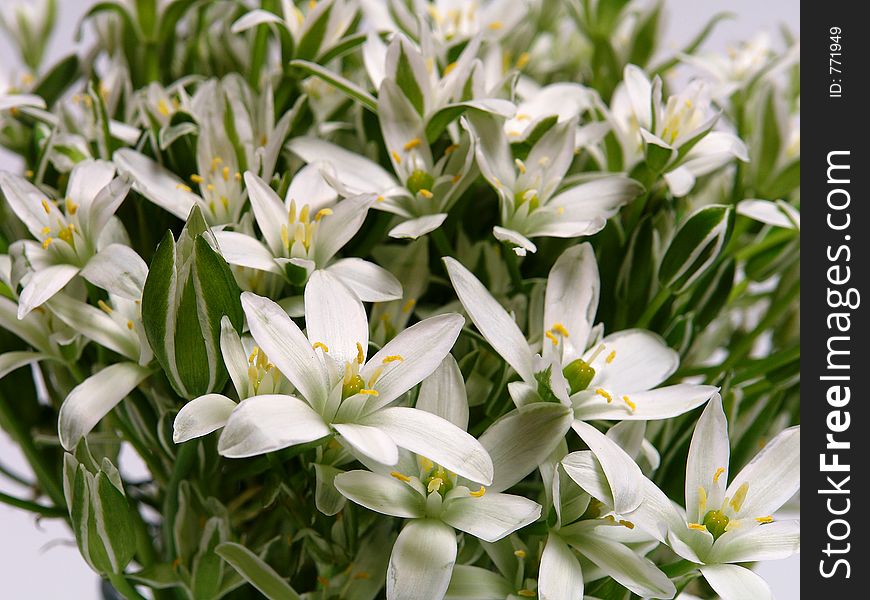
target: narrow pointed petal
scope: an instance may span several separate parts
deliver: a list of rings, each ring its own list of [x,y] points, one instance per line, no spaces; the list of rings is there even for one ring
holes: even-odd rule
[[[330,215],[323,216],[319,222],[316,234],[315,251],[314,259],[318,266],[323,266],[358,232],[364,221],[369,209],[375,201],[376,197],[372,194],[364,194],[347,198],[335,204]]]
[[[376,401],[369,405],[373,408],[384,406],[419,383],[435,370],[453,346],[465,320],[454,312],[428,318],[404,330],[391,340],[367,362],[360,372],[361,377],[367,382],[372,381],[372,386],[378,393]],[[379,372],[379,377],[373,377]]]
[[[405,221],[392,228],[389,233],[389,237],[397,239],[416,239],[439,228],[447,217],[447,213],[438,213],[417,218]]]
[[[248,358],[238,333],[227,316],[222,316],[221,322],[220,347],[223,360],[238,396],[242,400],[252,395],[248,372]]]
[[[644,392],[631,393],[628,397],[635,407],[630,406],[618,398],[611,402],[594,392],[585,391],[574,395],[571,399],[575,406],[575,417],[582,421],[601,420],[656,420],[670,418],[683,414],[703,404],[715,393],[717,387],[691,384],[677,384]]]
[[[589,424],[575,420],[572,426],[575,431],[590,448],[600,463],[607,478],[612,493],[614,510],[619,513],[627,513],[637,508],[643,500],[642,483],[644,476],[635,462],[615,443]]]
[[[197,202],[198,196],[185,190],[184,183],[174,174],[156,162],[142,154],[128,148],[123,148],[116,151],[113,156],[113,160],[120,172],[126,174],[134,180],[134,189],[140,193],[153,203],[181,219],[186,219],[191,209]]]
[[[561,538],[556,533],[551,532],[548,537],[541,557],[537,589],[539,600],[583,600],[584,583],[581,566],[573,552]]]
[[[388,435],[378,428],[364,425],[349,423],[339,424],[334,422],[333,427],[351,447],[365,456],[381,464],[389,466],[395,465],[399,459],[399,451],[394,441]]]
[[[110,244],[90,259],[80,273],[83,278],[112,294],[130,300],[137,300],[141,299],[144,283],[148,273],[148,267],[142,258],[130,247],[122,244]]]
[[[305,310],[306,332],[310,342],[324,344],[328,349],[327,354],[343,368],[345,363],[357,361],[360,351],[364,361],[368,344],[368,322],[364,307],[358,297],[343,283],[331,273],[319,270],[312,274],[305,288]]]
[[[58,418],[59,438],[64,449],[71,451],[81,439],[91,431],[93,427],[150,374],[150,370],[130,362],[112,364],[88,378],[72,390],[62,404]]]
[[[338,197],[337,193],[325,180],[321,171],[322,167],[321,163],[312,163],[299,170],[293,178],[285,196],[285,205],[295,200],[297,206],[308,204],[310,208],[311,214],[315,214],[321,209],[334,204]]]
[[[97,192],[95,196],[88,204],[82,204],[79,210],[86,214],[86,234],[93,238],[98,237],[121,204],[126,198],[132,186],[132,181],[124,177],[120,177],[111,181]],[[111,171],[114,173],[114,166]]]
[[[759,575],[744,567],[728,564],[700,566],[700,570],[706,580],[722,600],[773,600],[773,596],[768,585]]]
[[[67,264],[57,264],[35,271],[21,292],[18,309],[18,318],[21,319],[34,309],[40,306],[62,289],[79,271],[78,267]]]
[[[548,330],[558,323],[568,332],[568,336],[562,338],[562,364],[566,364],[582,356],[586,348],[594,321],[599,299],[600,283],[597,263],[591,245],[585,243],[571,247],[561,254],[552,268],[548,277],[544,305],[544,329]]]
[[[482,497],[465,496],[446,500],[440,519],[455,528],[470,534],[484,541],[494,542],[535,521],[541,516],[541,506],[537,503],[521,496],[486,491]]]
[[[548,201],[548,205],[563,209],[562,218],[578,221],[593,221],[597,219],[608,219],[617,213],[620,208],[638,196],[643,191],[643,187],[632,179],[618,176],[600,178],[568,189],[558,194]]]
[[[335,486],[345,497],[358,504],[376,512],[394,517],[414,519],[422,517],[425,512],[425,502],[423,496],[409,485],[392,477],[361,470],[354,470],[337,475],[334,480]]]
[[[317,404],[324,402],[329,390],[326,375],[314,350],[306,337],[280,306],[267,298],[261,297],[249,292],[244,292],[240,298],[253,338],[268,357],[309,402]]]
[[[173,441],[177,444],[206,435],[220,428],[225,426],[232,412],[237,406],[236,402],[227,397],[220,394],[208,394],[194,399],[184,405],[178,413],[174,421]]]
[[[615,353],[610,363],[599,369],[597,374],[590,387],[612,388],[620,393],[627,393],[645,391],[655,388],[675,372],[679,364],[679,356],[675,351],[668,347],[661,337],[649,331],[638,329],[630,329],[609,335],[602,340],[606,353]]]
[[[651,106],[652,108],[652,85],[646,74],[638,67],[634,65],[627,65],[624,70],[624,83],[631,105],[639,126],[647,129],[651,127],[652,123]]]
[[[717,508],[721,505],[729,475],[729,466],[730,448],[726,416],[723,409],[721,395],[715,394],[708,404],[697,423],[692,437],[687,458],[685,492],[687,517],[690,522],[701,523],[708,509],[707,506]],[[700,495],[699,488],[703,489],[706,499],[704,507],[700,506]]]
[[[40,240],[43,236],[42,231],[44,227],[50,227],[55,225],[51,221],[51,214],[44,209],[43,200],[48,200],[46,194],[37,188],[33,184],[19,176],[4,171],[0,173],[0,189],[13,212],[22,221],[33,236]],[[57,214],[57,209],[48,204],[49,210]]]
[[[726,490],[725,495],[733,498],[737,490],[745,483],[749,486],[745,500],[737,515],[752,518],[771,515],[796,493],[800,487],[800,426],[794,426],[783,431],[767,444],[736,476]]]
[[[533,355],[524,336],[514,320],[490,294],[477,278],[455,259],[448,257],[443,259],[455,291],[469,316],[483,336],[514,370],[527,382],[534,383],[533,362]]]
[[[432,374],[423,380],[415,407],[439,416],[463,430],[467,430],[469,414],[469,408],[464,379],[458,365],[452,355],[448,354]]]
[[[399,535],[393,548],[387,573],[386,590],[387,600],[435,600],[444,597],[449,584],[457,553],[456,535],[452,528],[440,521],[429,519],[416,519],[408,523]]]
[[[329,435],[330,430],[319,415],[312,410],[306,403],[292,396],[280,395],[262,395],[249,398],[241,402],[231,414],[220,437],[218,450],[221,455],[230,458],[242,458],[264,454],[295,445],[309,442]]]
[[[276,193],[258,176],[248,171],[244,176],[245,182],[255,219],[267,243],[273,254],[278,255],[283,248],[283,242],[281,238],[281,226],[288,223],[288,213],[287,209]],[[305,198],[300,200],[302,204],[306,202]]]
[[[725,533],[714,544],[707,562],[712,563],[737,563],[784,559],[800,551],[800,522],[796,520],[780,521]]]
[[[485,485],[492,483],[493,469],[492,461],[483,446],[472,436],[442,418],[418,409],[402,407],[394,407],[380,410],[362,419],[360,423],[380,429],[392,438],[398,446],[425,457],[460,476]]]
[[[308,163],[317,162],[322,162],[331,166],[337,178],[350,194],[371,193],[383,195],[398,186],[397,181],[378,164],[365,157],[336,145],[313,137],[299,137],[290,141],[288,147],[291,151]]]
[[[341,281],[354,292],[362,302],[384,302],[403,298],[402,286],[398,279],[385,269],[371,262],[358,258],[346,258],[337,261],[325,269]]]
[[[22,367],[50,357],[45,354],[37,352],[21,351],[13,351],[0,354],[0,380],[9,373]]]

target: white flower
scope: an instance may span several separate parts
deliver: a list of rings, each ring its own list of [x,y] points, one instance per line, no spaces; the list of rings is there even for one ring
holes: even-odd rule
[[[444,259],[453,286],[468,315],[489,343],[521,377],[522,382],[509,383],[509,392],[518,406],[551,400],[573,408],[573,428],[597,455],[610,479],[619,489],[618,505],[636,508],[641,498],[639,488],[631,479],[618,476],[622,471],[640,475],[639,467],[615,443],[585,422],[589,420],[651,420],[671,418],[699,406],[716,391],[712,386],[682,384],[659,387],[678,368],[678,355],[653,333],[637,329],[611,334],[598,341],[599,332],[593,326],[598,300],[599,280],[597,267],[591,245],[581,244],[568,249],[557,260],[549,275],[544,303],[542,354],[537,356],[512,317],[506,312],[475,277],[453,258]]]
[[[401,284],[386,270],[370,262],[357,258],[349,258],[333,261],[334,255],[357,233],[375,199],[372,195],[361,195],[348,198],[336,203],[336,193],[323,179],[317,165],[308,165],[298,172],[290,184],[284,201],[261,179],[249,171],[245,173],[244,178],[255,220],[265,240],[265,244],[253,237],[238,231],[216,230],[215,235],[224,257],[230,264],[270,272],[290,280],[296,284],[302,284],[315,269],[326,269],[343,281],[364,301],[388,301],[401,297]]]
[[[708,404],[696,426],[689,450],[686,471],[686,512],[676,506],[646,477],[639,480],[644,492],[644,501],[636,510],[621,514],[668,545],[679,555],[698,566],[702,574],[723,600],[743,600],[747,597],[771,600],[772,594],[762,578],[737,563],[786,558],[799,550],[800,526],[798,521],[774,521],[773,514],[798,491],[800,484],[800,427],[796,426],[784,430],[766,445],[763,450],[738,473],[728,486],[729,439],[721,399],[717,394]],[[568,456],[562,463],[567,473],[589,493],[612,506],[602,471],[588,453],[578,452]]]
[[[114,254],[113,242],[125,240],[126,235],[119,221],[112,221],[114,213],[126,196],[131,183],[122,178],[115,178],[115,168],[110,162],[89,160],[79,163],[71,172],[65,199],[58,201],[49,199],[45,193],[21,177],[4,172],[0,173],[0,186],[10,207],[26,226],[37,241],[23,240],[13,243],[10,252],[26,266],[29,272],[22,278],[23,288],[19,299],[18,314],[21,318],[56,294],[78,274],[99,286],[104,279],[104,269],[119,265]]]
[[[0,27],[4,32],[18,47],[24,61],[34,72],[40,65],[54,25],[57,13],[57,0],[6,0],[0,7]]]
[[[493,229],[497,239],[515,244],[517,253],[535,252],[537,248],[530,238],[539,237],[568,238],[594,234],[603,228],[608,218],[616,214],[619,208],[640,194],[642,187],[637,183],[623,176],[604,177],[587,182],[563,187],[563,180],[574,158],[576,119],[554,124],[533,145],[525,159],[515,158],[510,142],[500,121],[492,116],[481,114],[468,114],[468,119],[476,138],[476,151],[477,163],[483,175],[499,195],[501,225]]]
[[[276,303],[245,291],[241,300],[255,342],[287,379],[303,399],[287,395],[258,395],[244,400],[232,411],[219,442],[219,452],[228,457],[252,456],[323,438],[334,432],[356,452],[384,465],[397,464],[399,446],[423,455],[456,473],[487,485],[492,482],[492,462],[480,443],[459,428],[436,416],[417,409],[391,406],[398,398],[432,372],[451,349],[464,320],[452,313],[426,319],[402,332],[367,360],[368,324],[362,304],[348,288],[328,272],[315,271],[305,289],[305,335]]]
[[[773,49],[770,35],[766,32],[760,32],[751,39],[736,46],[729,47],[725,53],[710,53],[699,55],[682,55],[681,59],[684,63],[698,68],[713,79],[715,86],[712,91],[713,98],[719,100],[724,99],[743,87],[764,69],[771,66],[771,59],[773,55]]]

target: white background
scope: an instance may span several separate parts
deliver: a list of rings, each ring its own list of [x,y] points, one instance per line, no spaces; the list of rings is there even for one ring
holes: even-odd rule
[[[97,578],[83,562],[69,532],[57,521],[45,520],[38,523],[26,513],[0,504],[0,598],[7,600],[93,600],[99,599]],[[727,10],[739,15],[735,20],[722,23],[705,47],[714,50],[720,50],[735,42],[750,37],[756,30],[765,29],[775,34],[780,24],[786,24],[793,32],[800,33],[799,0],[667,0],[669,19],[666,38],[675,48],[689,40],[715,11]],[[799,555],[790,559],[765,563],[758,570],[769,581],[778,600],[799,600],[800,594]],[[48,62],[70,52],[70,44],[79,19],[93,2],[89,0],[60,0],[58,31],[50,47]],[[5,465],[13,467],[22,474],[26,473],[26,463],[4,432],[0,429],[0,457]],[[0,33],[0,71],[16,70],[8,58],[14,56]],[[0,476],[0,490],[22,496],[27,493]],[[0,168],[13,170],[20,167],[8,154],[0,153]],[[10,0],[0,0],[3,5]]]

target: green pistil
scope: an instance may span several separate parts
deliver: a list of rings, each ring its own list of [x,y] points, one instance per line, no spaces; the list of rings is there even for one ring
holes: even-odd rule
[[[360,375],[357,374],[352,376],[349,380],[345,381],[342,388],[342,398],[343,400],[360,392],[365,387],[365,383]]]
[[[702,523],[706,528],[708,532],[712,534],[714,540],[719,538],[723,534],[724,534],[729,523],[729,519],[721,510],[712,510],[705,515]]]
[[[432,175],[422,170],[415,170],[410,176],[406,182],[406,186],[411,193],[415,195],[421,190],[426,190],[431,192],[434,185],[434,179]]]
[[[570,393],[573,394],[584,390],[588,387],[595,375],[595,369],[582,359],[577,358],[573,361],[563,368],[563,374],[570,386]]]

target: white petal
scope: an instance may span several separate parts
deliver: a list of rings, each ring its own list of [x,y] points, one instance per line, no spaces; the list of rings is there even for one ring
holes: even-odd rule
[[[789,229],[800,228],[800,215],[799,211],[790,205],[784,202],[771,202],[767,200],[753,199],[747,199],[738,203],[737,208],[737,213],[763,223]]]
[[[616,353],[609,364],[596,363],[597,374],[589,388],[598,387],[612,388],[621,394],[651,390],[660,384],[673,374],[679,365],[679,355],[667,345],[661,337],[649,331],[637,329],[619,331],[606,337],[601,342],[606,346],[602,355]]]
[[[361,377],[368,383],[378,370],[382,373],[374,380],[373,387],[379,394],[375,401],[369,405],[375,408],[384,406],[417,384],[434,371],[453,346],[462,328],[465,319],[454,313],[448,313],[426,319],[404,330],[391,340],[367,362],[360,372]]]
[[[336,261],[325,270],[339,279],[356,294],[359,299],[364,302],[381,302],[402,299],[402,284],[387,270],[375,264],[359,258],[347,258]]]
[[[116,151],[113,156],[113,160],[119,171],[130,176],[134,181],[134,189],[140,193],[153,203],[182,219],[186,219],[199,196],[184,190],[183,183],[176,175],[148,157],[129,148],[123,148]]]
[[[231,28],[231,32],[235,34],[240,33],[262,24],[271,23],[284,25],[284,21],[275,14],[265,10],[260,9],[256,9],[250,11],[234,22]]]
[[[316,162],[305,166],[295,174],[286,193],[285,205],[295,200],[297,206],[309,205],[311,214],[315,214],[321,209],[331,205],[338,199],[338,194],[325,180],[321,171],[322,166]]]
[[[371,510],[387,515],[402,518],[418,518],[423,516],[425,511],[424,498],[411,486],[392,477],[361,470],[355,470],[337,475],[334,480],[335,486],[343,495],[352,501]]]
[[[551,532],[548,536],[540,561],[537,592],[540,600],[583,600],[584,582],[580,564],[573,552],[556,533]]]
[[[33,106],[39,108],[46,108],[45,100],[40,96],[33,94],[3,94],[0,98],[0,111],[4,111],[13,108],[24,106]]]
[[[544,330],[548,330],[558,323],[567,330],[568,336],[561,339],[562,347],[561,364],[567,364],[577,358],[581,357],[587,346],[598,305],[600,282],[597,263],[591,245],[585,243],[568,248],[562,253],[553,266],[548,277],[544,305]],[[547,347],[552,346],[546,342]]]
[[[221,255],[229,264],[282,275],[283,271],[275,261],[272,252],[268,249],[258,240],[243,233],[228,231],[213,231],[217,240]]]
[[[230,458],[242,458],[264,454],[291,446],[309,442],[329,435],[330,430],[319,415],[312,410],[306,403],[292,396],[280,395],[260,395],[243,400],[231,414],[219,439],[218,450],[221,455]]]
[[[57,264],[35,271],[24,287],[19,298],[18,313],[18,318],[21,319],[34,309],[40,306],[62,289],[79,271],[78,267],[67,264]]]
[[[229,398],[220,394],[207,394],[194,399],[184,405],[178,413],[174,422],[173,441],[177,444],[199,437],[204,436],[220,428],[225,426],[232,412],[236,408],[237,404]]]
[[[446,212],[437,214],[429,215],[405,221],[392,228],[389,233],[389,237],[399,239],[416,239],[439,228],[447,216]]]
[[[579,221],[593,221],[597,219],[608,219],[617,213],[620,208],[638,196],[643,191],[643,187],[636,182],[625,177],[616,176],[614,177],[605,177],[572,187],[560,193],[548,201],[546,205],[564,209],[561,218]]]
[[[141,298],[145,280],[148,273],[148,268],[143,259],[131,248],[122,244],[110,244],[90,259],[80,273],[83,278],[112,294],[130,300],[137,300]]]
[[[467,496],[451,498],[445,501],[441,519],[453,527],[488,542],[494,542],[527,525],[538,519],[541,513],[541,506],[537,503],[521,496],[486,491],[482,497]]]
[[[503,130],[502,120],[490,114],[476,111],[469,111],[465,117],[470,125],[476,141],[475,146],[476,161],[485,179],[503,195],[512,194],[516,178],[515,164],[509,142]]]
[[[573,419],[570,409],[558,403],[535,402],[512,411],[497,420],[480,436],[479,441],[486,449],[492,459],[494,471],[493,481],[490,490],[499,491],[507,489],[517,483],[543,463],[569,430]]]
[[[13,351],[0,354],[0,378],[4,377],[9,373],[23,366],[31,364],[50,357],[45,354],[37,352],[21,351]]]
[[[259,347],[265,352],[269,359],[305,398],[316,405],[324,402],[329,391],[326,375],[314,350],[306,337],[280,306],[268,299],[245,291],[240,298],[253,337]]]
[[[678,198],[685,196],[691,191],[695,184],[696,178],[689,168],[684,165],[664,174],[664,178],[667,184],[669,189],[674,196]]]
[[[227,316],[222,316],[221,321],[220,348],[222,357],[239,398],[244,399],[250,395],[250,382],[248,372],[248,358],[238,333]]]
[[[644,392],[630,393],[629,399],[637,408],[632,408],[617,398],[610,402],[596,393],[588,391],[581,392],[571,397],[575,407],[575,418],[586,421],[597,420],[656,420],[670,418],[680,415],[701,405],[713,395],[717,387],[691,384],[677,384]]]
[[[800,521],[780,521],[744,529],[737,529],[723,534],[714,544],[711,552],[706,559],[708,563],[737,563],[784,559],[800,551]]]
[[[715,394],[703,412],[696,425],[689,447],[686,470],[685,495],[688,521],[695,523],[701,523],[709,507],[717,508],[722,504],[725,487],[728,481],[730,448],[726,418],[722,405],[722,400],[720,394]],[[703,488],[707,496],[706,506],[702,509],[699,503],[699,488]]]
[[[443,597],[448,587],[457,553],[456,535],[453,529],[440,521],[429,519],[417,519],[408,523],[399,535],[393,548],[387,573],[386,590],[387,600],[435,600]]]
[[[334,423],[333,427],[342,437],[348,443],[357,451],[381,464],[391,466],[396,464],[399,459],[398,447],[389,436],[378,428],[364,425],[349,423],[342,424]]]
[[[258,176],[246,170],[244,176],[245,184],[253,213],[261,232],[273,254],[278,255],[283,248],[283,242],[281,238],[281,226],[288,223],[288,210],[273,189]],[[305,203],[304,198],[301,203]]]
[[[86,235],[92,238],[99,238],[106,225],[126,198],[132,185],[132,181],[122,176],[111,181],[104,187],[98,191],[96,195],[89,204],[82,204],[79,209],[86,217]],[[114,166],[111,171],[114,173]]]
[[[53,215],[46,213],[43,207],[42,201],[47,199],[46,194],[37,188],[33,184],[19,176],[4,171],[0,173],[0,187],[7,202],[16,215],[25,225],[34,237],[41,240],[44,236],[42,231],[44,227],[52,227],[56,224],[51,221],[52,216],[57,216],[57,212]],[[56,209],[48,203],[49,208],[53,213]]]
[[[773,600],[773,596],[767,584],[759,575],[741,566],[728,564],[721,564],[717,565],[708,565],[700,567],[701,572],[714,591],[724,600]]]
[[[796,493],[800,486],[800,426],[794,426],[783,431],[767,444],[736,476],[726,490],[726,495],[732,498],[741,485],[747,483],[749,487],[745,500],[738,514],[740,516],[754,517],[771,515]]]
[[[368,211],[375,200],[375,196],[371,194],[364,194],[347,198],[334,205],[332,209],[332,214],[322,217],[318,225],[314,249],[314,259],[318,266],[326,265],[331,258],[358,232],[365,219]]]
[[[138,335],[98,308],[64,294],[57,294],[47,304],[53,313],[62,321],[74,330],[97,343],[118,353],[133,361],[138,361],[140,357],[140,345]]]
[[[71,391],[62,404],[58,418],[59,437],[62,445],[66,450],[72,450],[83,436],[88,434],[99,421],[107,414],[152,372],[132,362],[114,364],[89,377]]]
[[[492,482],[493,472],[492,461],[483,446],[473,437],[461,429],[439,417],[421,410],[403,407],[394,407],[380,410],[360,420],[362,424],[378,428],[390,436],[398,446],[425,457],[451,471],[481,484],[488,485]]]
[[[107,161],[89,159],[78,163],[71,171],[66,195],[87,213],[90,205],[100,192],[104,188],[111,182],[115,175],[115,165]]]
[[[524,336],[514,320],[490,294],[477,278],[455,259],[445,256],[444,262],[454,288],[467,313],[483,336],[505,360],[526,382],[535,383],[533,371],[533,355]]]
[[[588,529],[574,535],[567,535],[570,527],[563,529],[569,543],[577,548],[590,560],[619,583],[643,598],[673,598],[676,592],[675,586],[665,574],[651,561],[625,545],[607,538],[604,534],[596,532],[603,528]]]
[[[650,81],[644,72],[638,67],[634,65],[627,65],[624,70],[624,82],[626,91],[630,100],[633,111],[640,127],[647,128],[651,127],[652,87]]]
[[[378,94],[378,111],[380,124],[385,144],[396,172],[408,176],[416,166],[427,173],[433,164],[431,151],[427,142],[422,118],[393,79],[387,78],[382,81]],[[404,152],[404,146],[413,140],[421,142],[410,152]],[[401,160],[403,155],[409,160],[405,163]],[[413,159],[412,165],[406,165]]]
[[[613,499],[613,509],[619,513],[627,513],[638,507],[643,500],[642,480],[645,479],[636,463],[614,442],[587,423],[575,420],[572,426],[575,431],[590,448],[600,463],[604,472],[607,476]]]
[[[347,189],[351,194],[370,193],[382,195],[398,186],[397,181],[378,164],[365,157],[347,150],[334,144],[311,137],[302,137],[291,140],[288,144],[288,148],[308,163],[317,162],[323,162],[329,164],[333,168],[338,179]]]
[[[523,235],[516,231],[499,226],[493,226],[493,234],[496,239],[500,241],[516,245],[515,252],[520,256],[525,256],[527,252],[535,253],[537,250],[537,246]],[[525,252],[521,252],[518,249]]]
[[[343,368],[345,362],[356,362],[360,347],[364,359],[367,351],[368,341],[368,325],[366,313],[362,303],[351,290],[333,275],[325,271],[315,271],[311,276],[305,288],[305,310],[306,332],[310,342],[325,344],[328,349],[327,354]]]
[[[416,404],[416,408],[439,416],[463,430],[467,430],[469,414],[469,408],[464,379],[458,365],[452,355],[448,354],[434,372],[422,382]]]

